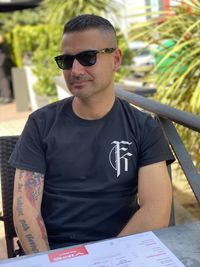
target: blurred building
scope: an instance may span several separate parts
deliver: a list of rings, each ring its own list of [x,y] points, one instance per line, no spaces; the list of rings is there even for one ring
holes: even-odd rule
[[[116,22],[115,20],[114,23],[115,25],[119,25],[122,29],[125,34],[126,34],[127,30],[131,23],[143,22],[152,17],[160,16],[159,12],[162,11],[168,11],[170,7],[170,6],[174,6],[185,3],[184,2],[184,0],[133,0],[119,0],[119,8],[121,16],[121,18],[119,17]],[[147,11],[152,12],[152,15],[145,16],[144,13],[144,8],[145,6]],[[120,5],[121,2],[121,7]]]

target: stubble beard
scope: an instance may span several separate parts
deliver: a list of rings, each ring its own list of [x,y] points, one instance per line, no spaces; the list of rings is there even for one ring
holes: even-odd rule
[[[68,80],[67,84],[68,88],[72,94],[74,96],[80,99],[81,100],[86,100],[98,97],[98,96],[102,95],[106,97],[108,91],[111,91],[113,94],[113,89],[114,85],[111,83],[113,83],[111,80],[104,84],[98,84],[98,82],[95,83],[95,79],[87,75],[82,75],[84,76],[73,77]],[[86,81],[86,84],[80,87],[74,83],[78,82],[82,82],[80,81]]]

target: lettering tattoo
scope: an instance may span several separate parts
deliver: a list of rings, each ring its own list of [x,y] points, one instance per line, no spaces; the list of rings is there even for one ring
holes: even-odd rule
[[[25,171],[23,170],[19,170],[19,180],[22,181],[23,179],[23,178]]]
[[[35,253],[39,252],[39,251],[35,243],[34,238],[32,234],[29,234],[25,235],[25,236],[31,248],[31,252]]]
[[[22,193],[23,184],[22,183],[18,183],[18,189],[17,187],[18,192]]]
[[[17,205],[16,208],[18,217],[19,216],[23,216],[24,215],[23,210],[23,205],[22,196],[21,196],[17,198]]]
[[[20,219],[19,221],[24,231],[26,231],[31,227],[29,227],[24,219]]]
[[[28,199],[31,203],[32,204],[34,205],[36,200],[38,200],[38,197],[41,197],[42,193],[43,183],[44,179],[44,175],[39,173],[31,172],[27,172],[26,175],[25,188],[25,192]]]
[[[34,230],[33,224],[35,223],[37,233],[39,231],[39,235],[47,247],[49,248],[48,240],[45,226],[43,222],[42,217],[38,216],[39,217],[34,217],[32,222],[31,215],[31,210],[39,214],[40,214],[40,210],[38,210],[40,207],[43,192],[44,176],[43,174],[38,173],[25,170],[20,170],[18,173],[18,181],[16,189],[17,192],[16,197],[16,214],[18,217],[18,229],[16,229],[19,236],[22,235],[22,241],[24,240],[28,245],[29,249],[28,250],[33,253],[36,253],[40,251],[38,248],[37,239],[31,231]],[[26,212],[25,208],[28,202],[31,204],[30,211]],[[29,201],[26,203],[27,199]]]

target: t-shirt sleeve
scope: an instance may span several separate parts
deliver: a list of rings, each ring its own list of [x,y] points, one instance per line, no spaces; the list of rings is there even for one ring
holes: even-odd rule
[[[9,160],[10,165],[16,168],[18,168],[32,171],[42,173],[44,174],[46,170],[45,155],[45,147],[43,143],[41,135],[39,131],[38,126],[36,122],[32,116],[30,115],[22,133]]]
[[[150,116],[148,116],[145,122],[143,130],[141,137],[140,147],[139,154],[139,167],[145,166],[151,164],[162,161],[166,161],[167,165],[171,164],[175,159],[161,128],[157,121]]]

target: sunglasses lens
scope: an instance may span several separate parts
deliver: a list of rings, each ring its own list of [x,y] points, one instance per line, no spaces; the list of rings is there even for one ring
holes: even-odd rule
[[[96,51],[85,51],[87,52],[83,52],[78,55],[76,56],[78,57],[76,57],[80,64],[84,66],[91,66],[95,64],[96,62]]]
[[[74,58],[73,56],[66,55],[63,55],[55,57],[55,60],[59,68],[65,70],[65,69],[69,69],[71,68],[73,64]]]
[[[75,58],[78,60],[81,65],[86,66],[91,66],[95,64],[96,62],[96,51],[86,51],[84,52],[83,52],[73,56],[67,55],[62,55],[55,57],[55,60],[59,68],[64,70],[72,68],[73,62]]]

